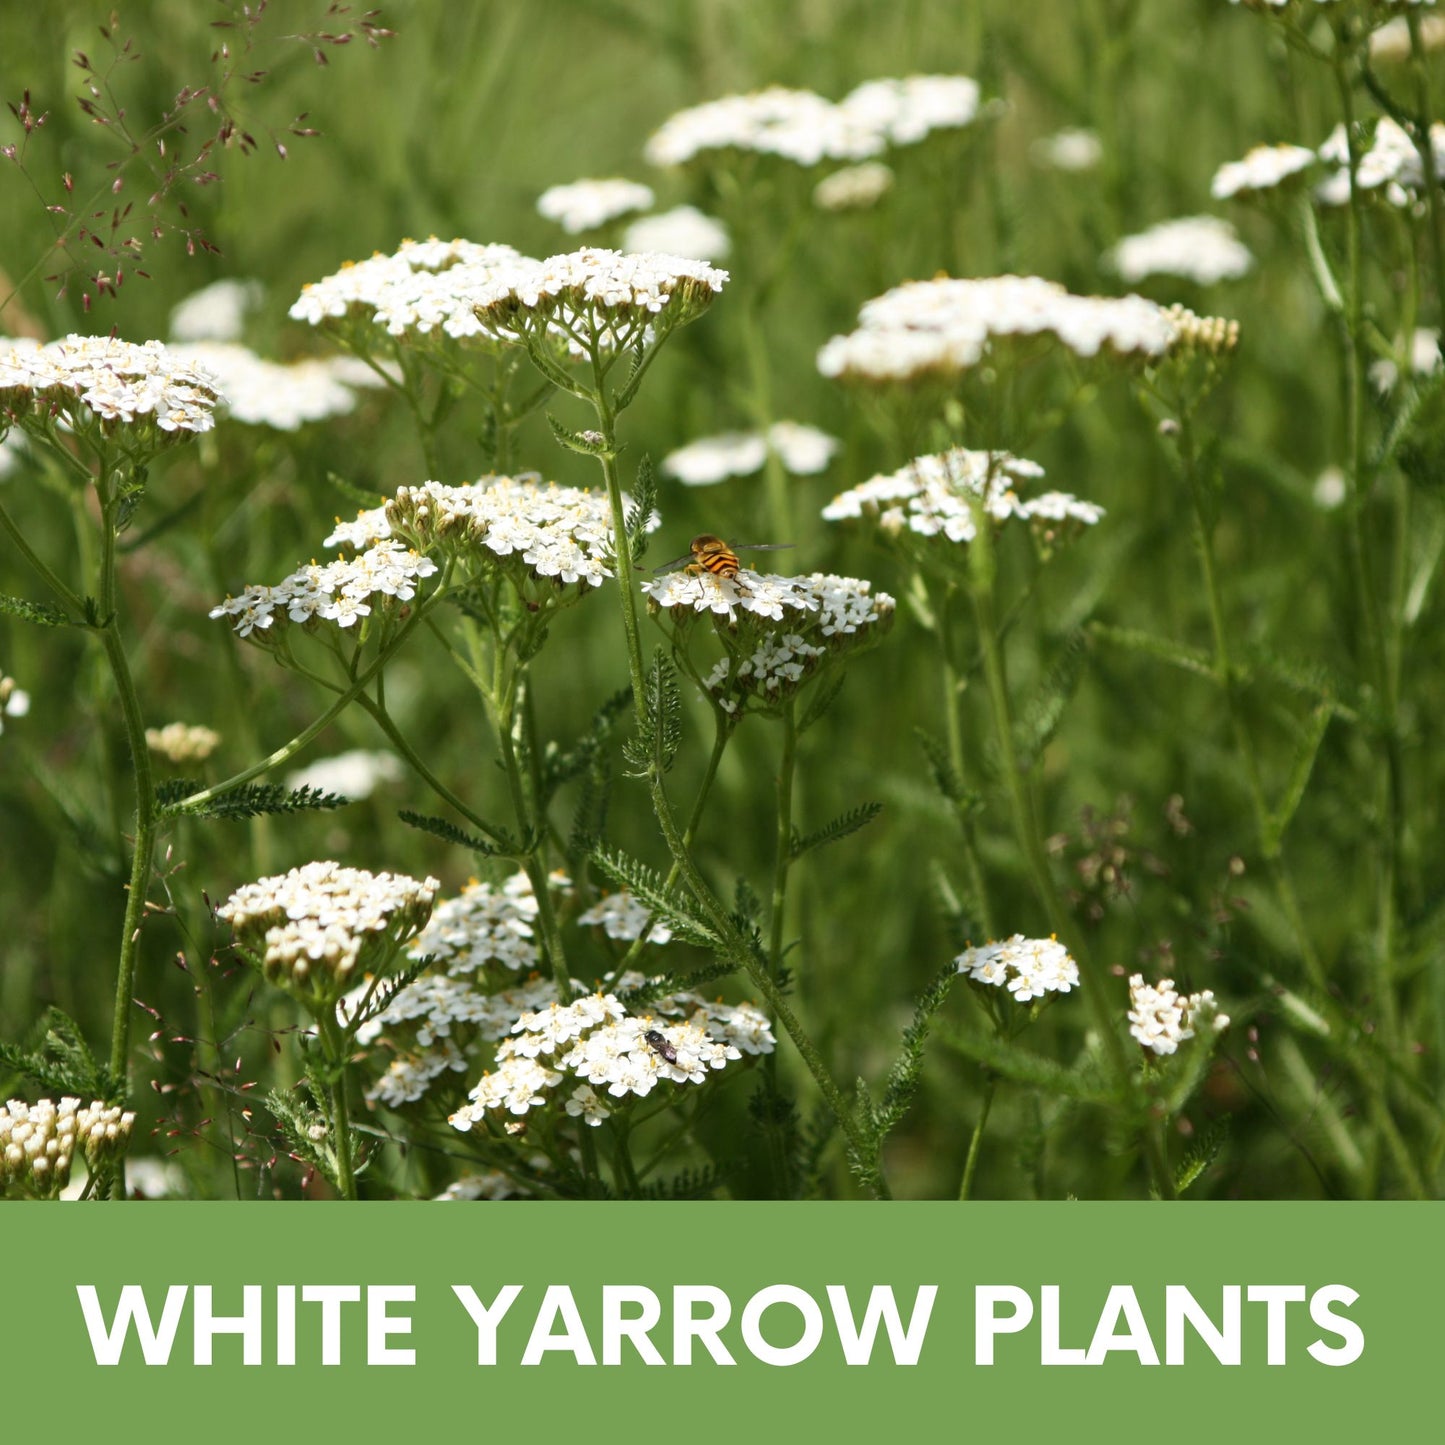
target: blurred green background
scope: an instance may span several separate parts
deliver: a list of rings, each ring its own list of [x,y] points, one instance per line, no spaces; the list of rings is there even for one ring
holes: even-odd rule
[[[921,72],[970,74],[1007,107],[959,146],[891,155],[898,184],[875,211],[833,216],[807,208],[814,177],[780,168],[757,186],[727,262],[736,277],[777,253],[789,225],[803,228],[761,310],[777,415],[820,426],[845,442],[825,476],[793,480],[794,536],[771,537],[761,476],[698,492],[665,485],[655,561],[681,551],[694,531],[797,544],[798,565],[864,576],[897,595],[905,583],[894,558],[817,516],[834,493],[936,445],[921,418],[901,425],[815,371],[817,346],[852,325],[859,303],[899,280],[934,275],[1040,274],[1087,293],[1122,290],[1099,258],[1117,238],[1181,214],[1228,213],[1258,259],[1249,278],[1209,289],[1161,279],[1139,289],[1243,323],[1241,360],[1209,410],[1226,478],[1217,539],[1235,645],[1351,675],[1358,641],[1338,520],[1313,502],[1315,476],[1343,452],[1340,357],[1286,217],[1210,203],[1210,175],[1261,140],[1320,144],[1336,119],[1327,78],[1300,65],[1256,18],[1215,0],[749,3],[394,3],[379,14],[395,38],[328,49],[324,68],[288,33],[325,27],[320,8],[288,0],[269,9],[237,103],[259,151],[217,150],[213,185],[181,184],[189,219],[220,251],[191,255],[174,232],[147,243],[140,276],[83,315],[76,285],[59,301],[46,251],[57,224],[16,167],[0,167],[0,263],[41,334],[112,329],[132,341],[165,335],[171,306],[220,276],[260,279],[267,289],[247,341],[266,356],[326,354],[324,341],[285,317],[302,284],[409,236],[461,236],[545,255],[573,244],[533,209],[543,188],[584,176],[627,175],[655,186],[660,204],[719,199],[642,162],[642,143],[677,108],[775,82],[838,98],[864,79]],[[1288,949],[1264,880],[1221,698],[1208,683],[1085,634],[1083,670],[1046,760],[1043,798],[1065,869],[1099,845],[1094,817],[1127,816],[1120,861],[1129,882],[1082,925],[1115,967],[1215,990],[1236,1022],[1187,1126],[1231,1116],[1230,1141],[1197,1192],[1216,1197],[1325,1196],[1354,1188],[1320,1156],[1321,1098],[1349,1118],[1358,1104],[1335,1063],[1289,1032],[1262,981]],[[913,734],[943,732],[934,645],[901,610],[893,635],[853,665],[839,705],[803,742],[798,813],[804,829],[868,798],[886,805],[871,829],[803,863],[795,877],[796,1001],[841,1079],[881,1080],[918,993],[963,942],[942,901],[962,876],[958,831]],[[125,587],[148,722],[206,722],[226,736],[208,778],[244,767],[235,702],[267,750],[305,726],[323,700],[205,617],[221,590],[277,579],[319,552],[332,518],[357,506],[328,476],[379,495],[425,475],[403,409],[372,392],[354,415],[285,435],[224,422],[213,442],[229,487],[125,561]],[[31,694],[32,709],[0,738],[0,1034],[20,1039],[51,1002],[72,1013],[97,1045],[109,1037],[111,962],[124,897],[116,836],[128,817],[107,682],[83,640],[0,617],[0,667]],[[285,1069],[263,1031],[278,1022],[234,963],[213,963],[206,907],[249,878],[257,846],[273,871],[316,857],[465,881],[471,860],[395,822],[397,808],[440,811],[416,784],[397,783],[337,814],[185,826],[174,836],[168,888],[180,916],[151,925],[137,995],[156,1015],[139,1073],[156,1091],[147,1107],[206,1197],[238,1187],[197,1074],[240,1063],[225,1088]],[[1090,618],[1209,646],[1185,497],[1124,379],[1097,387],[1028,449],[1055,486],[1103,504],[1109,519],[1043,571],[1009,635],[1010,681],[1022,707]],[[1369,1011],[1359,953],[1370,886],[1358,864],[1371,744],[1338,725],[1328,734],[1288,848],[1313,933],[1345,1008]],[[77,108],[77,48],[101,66],[107,5],[0,8],[0,92],[50,112],[25,168],[50,200],[65,170],[88,197],[124,150]],[[741,333],[728,294],[669,346],[624,424],[625,466],[749,421]],[[1140,1174],[1093,1118],[1004,1089],[985,1148],[978,1192],[999,1197],[1139,1194]],[[440,651],[417,646],[392,673],[387,692],[402,725],[453,787],[494,815],[507,815],[486,722]],[[752,720],[731,747],[700,840],[702,862],[725,892],[742,876],[764,891],[771,859],[777,730]],[[113,88],[138,128],[160,116],[183,86],[206,84],[224,7],[175,2],[120,7],[137,58],[115,70]],[[980,1098],[978,1069],[940,1045],[888,1160],[896,1195],[921,1198],[954,1192]],[[537,670],[540,712],[556,738],[572,737],[626,674],[613,604],[601,596],[562,619]],[[1420,847],[1432,833],[1439,627],[1433,600],[1411,634],[1412,674],[1424,679],[1411,720]],[[1042,931],[998,788],[985,784],[982,852],[1006,931]],[[1244,691],[1273,793],[1281,789],[1309,695],[1269,683]],[[65,557],[71,522],[21,471],[0,488],[46,556]],[[1105,145],[1100,168],[1076,175],[1038,165],[1032,144],[1065,126],[1094,129]],[[194,496],[201,477],[194,447],[157,466],[138,527]],[[1422,899],[1405,1014],[1425,1048],[1430,1023],[1432,908]],[[620,782],[610,823],[616,841],[656,863],[662,856],[640,788]],[[577,485],[596,482],[588,459],[560,452],[538,417],[523,437],[522,465]],[[443,435],[442,481],[476,476],[480,419],[459,413]],[[1052,1010],[1029,1044],[1066,1060],[1077,1049],[1086,1016],[1068,1002]],[[383,741],[360,713],[348,715],[300,761]],[[684,800],[705,759],[709,727],[699,704],[673,791]],[[1381,311],[1396,304],[1396,238],[1372,231]],[[266,141],[300,111],[320,133],[277,158]],[[295,1193],[299,1169],[247,1172],[239,1191]],[[35,583],[0,545],[0,590],[35,596]],[[981,695],[969,743],[985,780],[992,757]],[[978,1029],[977,1011],[960,988],[944,1013],[949,1029]],[[145,232],[145,176],[128,172],[129,227]],[[1008,542],[1005,597],[1023,589],[1029,558]],[[748,1128],[741,1095],[719,1114],[718,1130]],[[1440,522],[1436,497],[1416,512],[1422,535]],[[784,1073],[808,1101],[804,1075],[785,1050]],[[610,965],[594,940],[581,968]],[[851,1187],[839,1162],[829,1191]]]

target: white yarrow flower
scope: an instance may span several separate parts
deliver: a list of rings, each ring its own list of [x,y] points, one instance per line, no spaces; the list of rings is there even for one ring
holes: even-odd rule
[[[1008,939],[968,948],[955,959],[956,970],[980,983],[1007,989],[1016,1002],[1027,1003],[1051,993],[1066,993],[1081,984],[1077,964],[1056,938],[1030,939],[1017,933]]]
[[[649,209],[655,200],[653,190],[644,184],[619,178],[580,180],[569,184],[554,186],[542,193],[537,202],[537,211],[543,218],[556,222],[570,235],[596,229],[625,214]]]
[[[727,257],[731,249],[730,237],[723,223],[690,205],[682,205],[667,211],[642,217],[629,225],[623,236],[623,248],[630,252],[653,252],[686,257],[705,262],[721,261]]]
[[[1182,277],[1204,286],[1245,275],[1252,268],[1253,256],[1227,221],[1209,216],[1197,216],[1167,222],[1121,240],[1106,254],[1105,261],[1126,283],[1135,284],[1149,276],[1161,274]]]

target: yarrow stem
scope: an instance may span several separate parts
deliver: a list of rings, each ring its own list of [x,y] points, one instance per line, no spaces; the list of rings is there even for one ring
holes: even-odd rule
[[[1138,1092],[1109,1002],[1112,981],[1108,970],[1096,961],[1075,932],[1052,877],[1035,810],[1018,759],[993,595],[996,571],[991,524],[980,510],[969,553],[970,589],[977,619],[987,688],[1016,838],[1044,913],[1053,932],[1068,937],[1083,978],[1083,989],[1120,1098],[1139,1107]],[[1176,1193],[1160,1135],[1147,1119],[1139,1136],[1156,1190],[1162,1198],[1173,1199]]]

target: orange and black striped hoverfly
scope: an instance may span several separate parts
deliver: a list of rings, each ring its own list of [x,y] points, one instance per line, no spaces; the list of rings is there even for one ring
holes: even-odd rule
[[[713,534],[699,534],[692,539],[688,552],[654,569],[657,573],[676,569],[679,563],[686,563],[680,570],[698,577],[705,571],[722,580],[735,582],[741,565],[737,553],[741,551],[782,550],[791,548],[796,544],[729,544]]]

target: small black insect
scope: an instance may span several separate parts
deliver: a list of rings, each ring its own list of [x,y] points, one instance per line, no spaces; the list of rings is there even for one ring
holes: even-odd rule
[[[648,1030],[644,1035],[645,1042],[668,1063],[676,1065],[677,1061],[676,1048],[657,1030]]]

